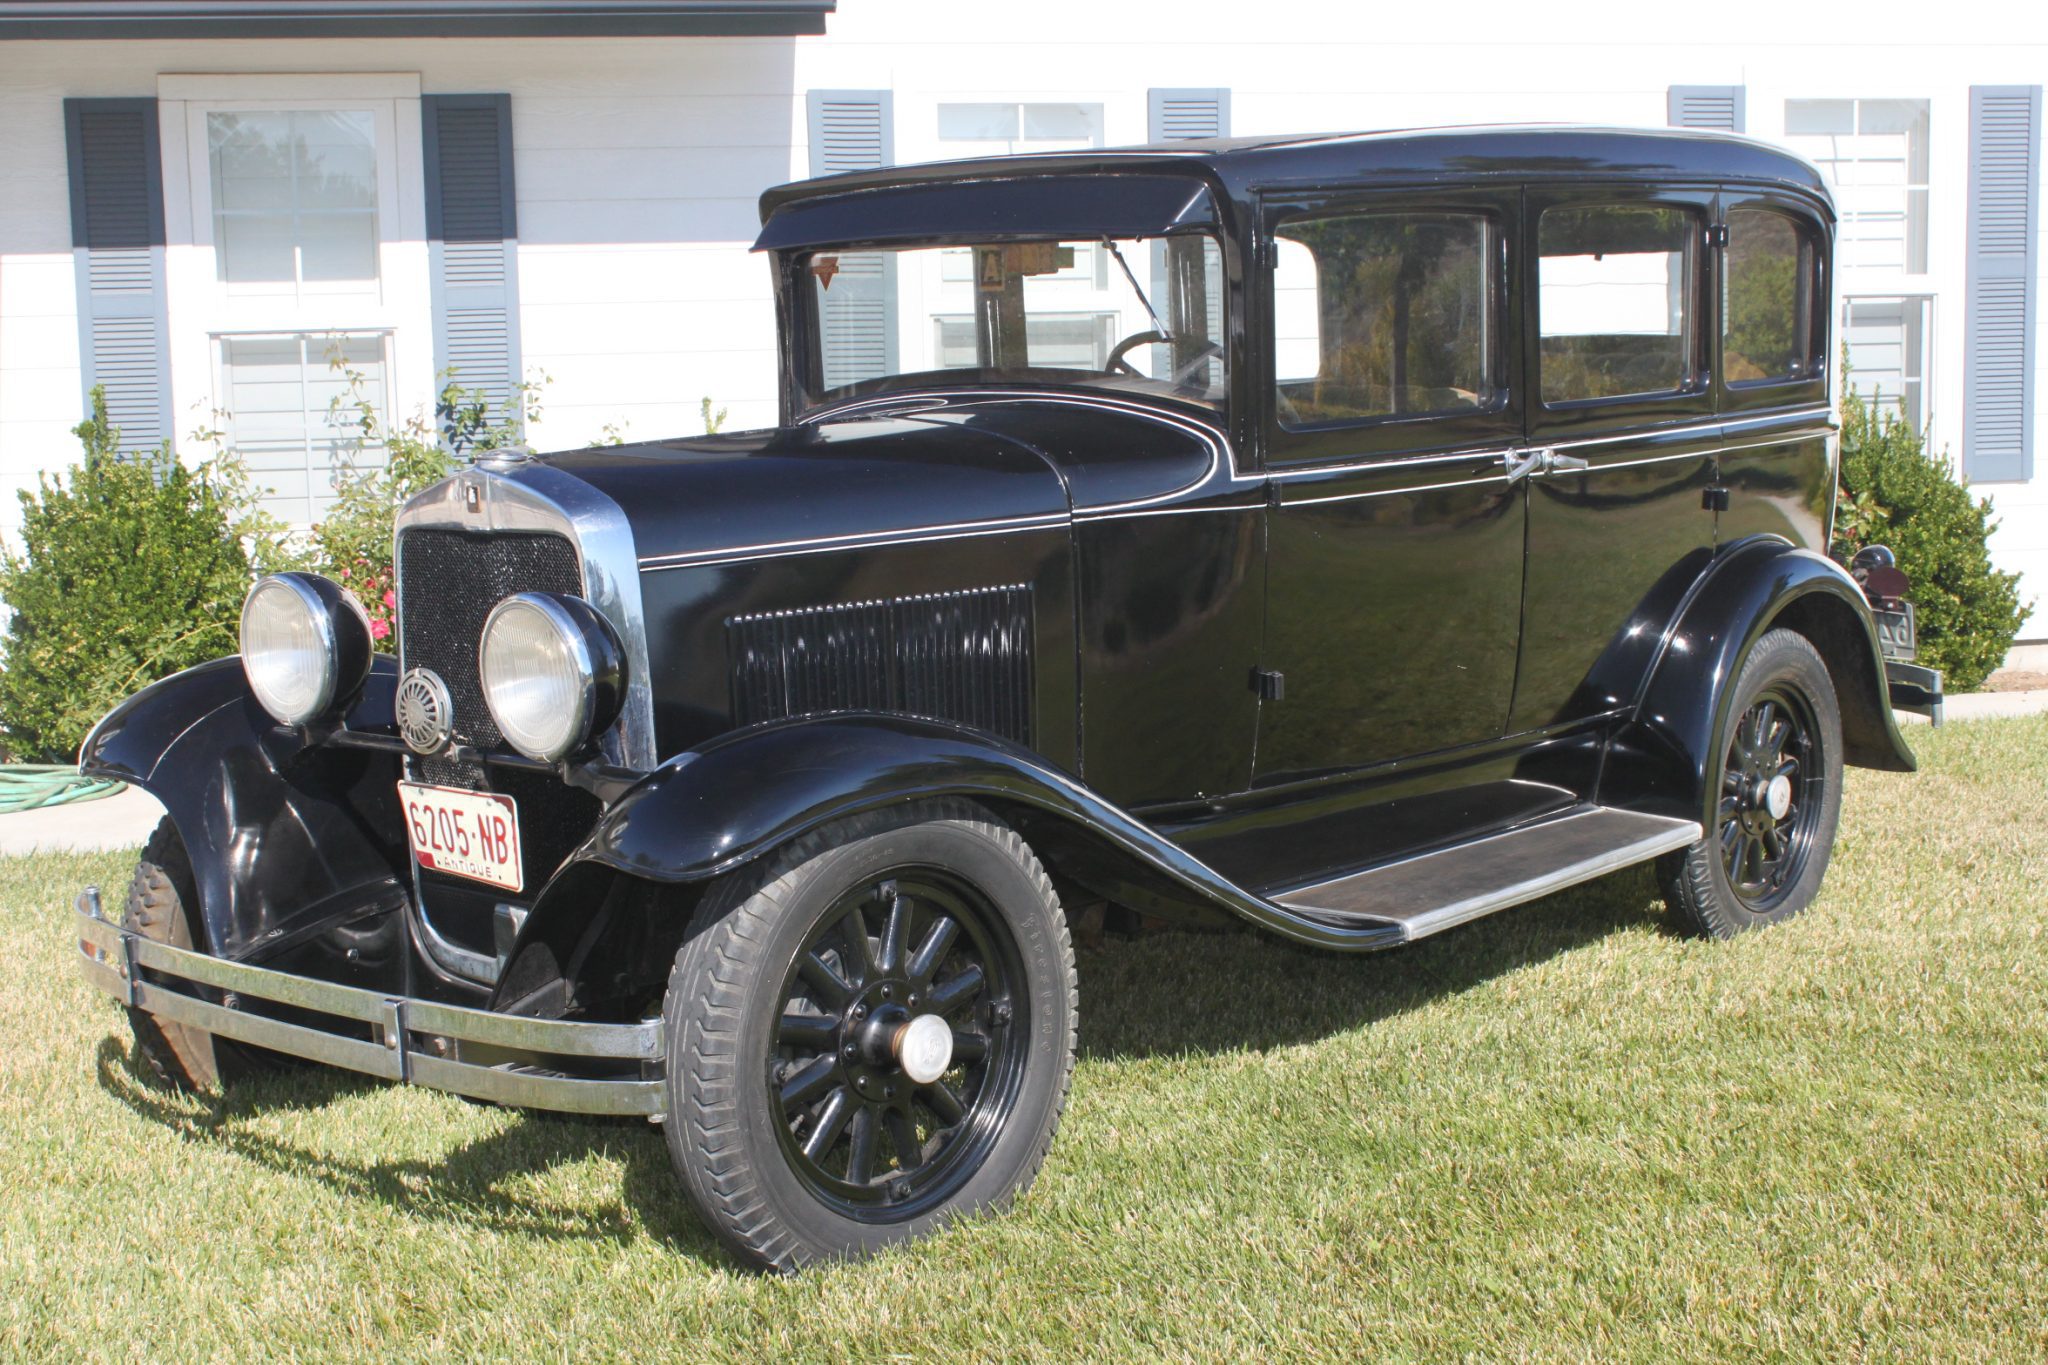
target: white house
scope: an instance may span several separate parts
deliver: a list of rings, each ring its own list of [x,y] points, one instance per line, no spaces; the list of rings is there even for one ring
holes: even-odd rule
[[[71,461],[86,390],[102,383],[130,445],[219,429],[251,458],[287,519],[317,517],[339,439],[328,413],[341,357],[382,411],[400,418],[429,406],[441,370],[503,394],[516,377],[544,378],[537,446],[696,432],[705,396],[745,426],[774,420],[774,332],[767,270],[749,251],[761,189],[811,172],[968,154],[1195,136],[1509,121],[1718,126],[1792,146],[1829,173],[1844,217],[1838,291],[1854,378],[1927,427],[2003,517],[1995,554],[2048,604],[2048,460],[2036,458],[2045,346],[2039,282],[2042,85],[2048,78],[2048,21],[2020,6],[1862,4],[1839,12],[1738,0],[1715,11],[1625,3],[1542,9],[1483,0],[1451,8],[1188,0],[1169,6],[978,6],[922,0],[5,0],[0,0],[0,497]],[[2024,634],[2048,638],[2048,608]]]

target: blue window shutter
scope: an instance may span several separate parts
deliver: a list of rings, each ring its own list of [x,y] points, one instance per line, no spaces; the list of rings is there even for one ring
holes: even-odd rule
[[[1230,135],[1230,91],[1226,88],[1155,88],[1148,91],[1148,140],[1152,142],[1226,137]]]
[[[486,394],[494,420],[517,417],[517,387],[522,375],[519,343],[516,262],[517,229],[510,96],[505,94],[453,94],[422,96],[427,223],[433,292],[436,372],[449,372],[454,384]]]
[[[79,328],[85,402],[95,384],[103,386],[110,420],[120,430],[119,449],[131,453],[151,450],[172,436],[172,410],[165,356],[168,330],[164,254],[165,235],[157,106],[153,99],[67,99],[64,103],[74,254],[78,266]]]
[[[845,253],[822,297],[820,320],[822,388],[830,389],[895,372],[898,354],[895,259],[892,253]],[[892,92],[884,90],[813,90],[808,93],[809,154],[812,177],[886,167],[893,164]]]
[[[1970,481],[2022,481],[2031,478],[2036,317],[2037,241],[2041,231],[2037,186],[2040,173],[2041,86],[1978,86],[1971,89],[1969,186],[1967,233],[1963,469]]]
[[[1707,129],[1741,133],[1745,131],[1745,86],[1673,85],[1668,91],[1668,124],[1674,127]]]

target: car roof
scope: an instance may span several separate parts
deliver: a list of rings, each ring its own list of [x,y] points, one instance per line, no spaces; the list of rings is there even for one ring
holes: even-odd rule
[[[813,198],[937,182],[1032,176],[1120,173],[1180,175],[1203,178],[1243,205],[1256,191],[1290,187],[1338,188],[1401,184],[1593,178],[1707,183],[1740,182],[1773,185],[1810,195],[1831,212],[1831,201],[1821,175],[1811,164],[1783,149],[1737,135],[1713,131],[1531,124],[1448,127],[1190,140],[1111,149],[1090,149],[933,162],[852,172],[778,186],[762,194],[762,222],[785,205]]]

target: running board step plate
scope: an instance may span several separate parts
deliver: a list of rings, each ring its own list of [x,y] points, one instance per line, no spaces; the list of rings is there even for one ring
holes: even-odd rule
[[[1292,913],[1337,921],[1379,920],[1401,928],[1400,942],[1412,941],[1692,844],[1703,836],[1699,823],[1588,805],[1554,818],[1444,849],[1272,896],[1273,903]]]

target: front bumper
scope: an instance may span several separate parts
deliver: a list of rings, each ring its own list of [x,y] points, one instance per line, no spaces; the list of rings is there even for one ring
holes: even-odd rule
[[[513,1106],[590,1114],[642,1116],[659,1121],[665,1107],[664,1044],[661,1020],[624,1024],[537,1019],[384,994],[226,960],[156,942],[107,919],[97,887],[87,887],[73,907],[81,970],[88,983],[130,1007],[222,1037],[356,1072]],[[319,1026],[290,1022],[242,1008],[248,1002],[264,1002],[318,1018]],[[506,1060],[482,1062],[460,1060],[466,1043]],[[195,987],[222,993],[220,1004],[192,993]],[[580,1058],[599,1074],[572,1074]]]

